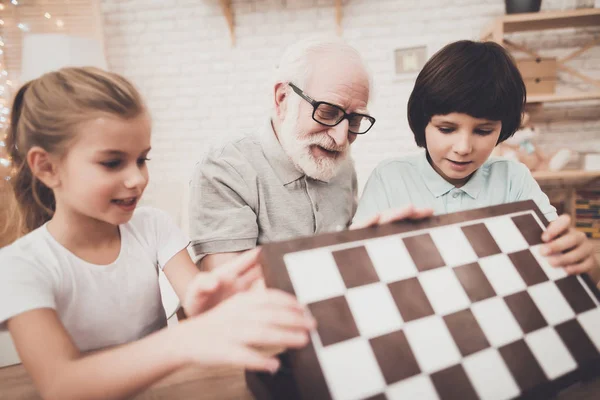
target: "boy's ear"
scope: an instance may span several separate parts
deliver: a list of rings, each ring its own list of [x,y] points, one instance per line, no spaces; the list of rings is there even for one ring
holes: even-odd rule
[[[27,162],[31,170],[33,175],[48,187],[52,189],[57,187],[60,183],[57,168],[57,163],[54,157],[53,157],[45,150],[38,146],[34,146],[27,152]]]

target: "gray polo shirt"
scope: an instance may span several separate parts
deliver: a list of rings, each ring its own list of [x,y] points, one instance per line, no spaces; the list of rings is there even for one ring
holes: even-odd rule
[[[202,161],[196,165],[190,185],[190,235],[194,252],[198,259],[206,254],[246,250],[265,243],[342,229],[349,225],[357,206],[357,181],[353,162],[349,159],[334,178],[328,182],[311,179],[298,170],[284,152],[269,122],[258,134],[246,136],[209,151]]]

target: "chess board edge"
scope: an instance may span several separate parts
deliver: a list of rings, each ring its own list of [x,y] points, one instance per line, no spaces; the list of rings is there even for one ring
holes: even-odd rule
[[[294,295],[296,294],[284,261],[284,254],[321,247],[394,235],[469,221],[500,216],[507,214],[531,211],[535,213],[541,223],[546,227],[550,224],[532,200],[518,202],[470,210],[456,213],[434,216],[427,219],[399,221],[384,225],[360,229],[329,233],[270,243],[263,246],[260,257],[267,287],[276,287]],[[300,350],[291,350],[281,355],[282,369],[275,376],[246,372],[246,378],[249,388],[257,399],[262,400],[283,398],[296,399],[334,399],[329,390],[314,347],[311,341],[308,346]],[[554,395],[566,387],[595,377],[600,375],[600,362],[596,362],[584,371],[580,368],[563,376],[542,388],[522,392],[520,398],[544,398]],[[600,293],[587,274],[580,276],[600,303]],[[300,371],[292,371],[288,368],[299,363],[311,366]],[[298,382],[311,382],[311,385],[299,385]],[[267,261],[271,267],[265,269]]]

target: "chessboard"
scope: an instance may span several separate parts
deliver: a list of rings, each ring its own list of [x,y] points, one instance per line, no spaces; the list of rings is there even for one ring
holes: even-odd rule
[[[270,388],[247,374],[248,385],[257,398],[317,400],[394,399],[485,399],[548,398],[572,384],[600,375],[600,293],[587,275],[567,275],[563,269],[552,267],[540,253],[541,235],[548,223],[532,200],[437,216],[418,221],[401,221],[375,227],[332,233],[268,244],[263,247],[261,259],[267,287],[279,288],[295,295],[315,318],[318,324],[307,347],[284,353],[281,382]]]

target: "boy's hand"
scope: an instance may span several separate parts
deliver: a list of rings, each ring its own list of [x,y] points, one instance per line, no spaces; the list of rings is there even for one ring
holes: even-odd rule
[[[571,225],[571,219],[569,215],[563,214],[557,219],[551,222],[546,230],[542,235],[542,240],[547,243],[539,250],[541,254],[548,257],[548,260],[551,266],[565,268],[566,272],[570,274],[578,274],[588,272],[598,268],[598,263],[594,255],[594,247],[583,232],[574,229]]]

